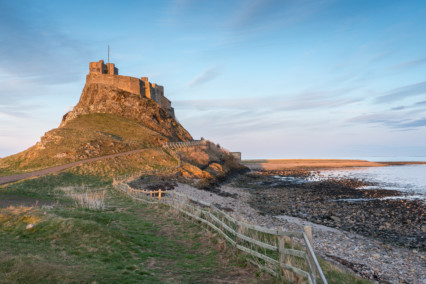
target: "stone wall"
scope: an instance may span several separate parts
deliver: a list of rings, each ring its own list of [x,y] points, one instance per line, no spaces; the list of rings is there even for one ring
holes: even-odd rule
[[[118,70],[113,63],[104,64],[103,59],[98,62],[89,62],[89,73],[86,77],[86,84],[93,84],[91,83],[109,85],[133,93],[140,94],[145,97],[153,100],[156,102],[170,115],[174,118],[174,110],[171,106],[171,102],[164,95],[164,87],[148,81],[148,77],[141,77],[140,79],[128,76],[124,76],[118,75]]]
[[[230,152],[230,154],[234,157],[236,161],[241,162],[241,158],[242,158],[241,152]]]
[[[129,92],[139,94],[146,95],[142,92],[144,89],[144,87],[139,79],[133,77],[127,76],[116,75],[91,73],[86,76],[86,84],[95,83],[109,85],[111,85]]]

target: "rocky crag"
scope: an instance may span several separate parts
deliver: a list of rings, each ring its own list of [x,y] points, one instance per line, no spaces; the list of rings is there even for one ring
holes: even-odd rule
[[[48,132],[35,145],[24,151],[0,160],[0,176],[33,171],[95,157],[141,149],[148,150],[133,157],[118,158],[84,166],[78,173],[89,174],[116,175],[130,170],[135,171],[147,168],[154,168],[175,167],[177,163],[176,158],[172,156],[166,151],[161,151],[161,146],[166,142],[193,141],[192,137],[175,118],[171,102],[165,97],[163,87],[149,82],[145,76],[140,79],[118,75],[118,69],[114,68],[114,73],[108,74],[101,60],[95,67],[99,65],[99,69],[91,67],[83,90],[78,103],[72,110],[64,115],[59,127]],[[214,179],[216,175],[221,178],[241,167],[228,152],[220,149],[214,150],[201,150],[194,148],[181,154],[182,162],[182,174],[189,179]]]
[[[141,94],[131,93],[113,86],[96,83],[86,83],[79,101],[73,110],[64,115],[60,127],[66,127],[69,121],[74,119],[80,115],[84,115],[96,113],[106,113],[121,116],[136,121],[144,126],[165,136],[171,141],[192,141],[191,135],[169,114],[154,101],[144,97]]]

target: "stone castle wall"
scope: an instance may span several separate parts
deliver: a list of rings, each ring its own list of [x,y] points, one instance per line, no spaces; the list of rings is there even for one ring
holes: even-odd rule
[[[139,79],[133,77],[127,76],[115,75],[105,74],[89,73],[86,77],[86,83],[89,84],[93,83],[109,85],[114,86],[120,89],[133,93],[145,95],[145,90],[144,92],[145,87]]]
[[[164,95],[164,87],[153,83],[149,82],[147,77],[142,77],[139,79],[134,77],[118,75],[118,70],[113,63],[104,64],[102,59],[98,62],[91,62],[89,65],[89,73],[86,77],[86,84],[101,84],[113,86],[128,92],[139,94],[156,102],[167,112],[174,117],[174,110],[171,106],[171,102]]]

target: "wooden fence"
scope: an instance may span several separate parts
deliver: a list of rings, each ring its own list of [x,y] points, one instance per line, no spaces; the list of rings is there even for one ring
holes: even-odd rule
[[[165,192],[160,190],[156,191],[140,190],[133,189],[127,184],[119,182],[115,183],[115,187],[135,199],[145,203],[154,204],[160,202],[166,204],[184,214],[206,225],[223,237],[234,248],[247,254],[250,262],[256,265],[261,269],[277,277],[281,277],[295,282],[304,279],[309,283],[317,283],[318,280],[324,283],[328,283],[318,262],[312,247],[312,238],[310,227],[305,227],[305,232],[298,232],[270,229],[236,220],[212,204],[191,197],[183,194],[172,191]]]
[[[195,141],[181,142],[171,142],[163,143],[162,147],[166,149],[174,149],[187,147],[196,146],[202,146],[207,145],[207,141],[205,140],[193,140]]]

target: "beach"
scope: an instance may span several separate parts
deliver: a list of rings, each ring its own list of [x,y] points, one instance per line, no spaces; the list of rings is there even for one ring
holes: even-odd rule
[[[357,190],[356,187],[365,185],[363,181],[351,180],[331,180],[312,183],[302,183],[298,181],[301,177],[305,178],[318,171],[321,167],[309,167],[305,168],[297,166],[276,170],[254,169],[250,172],[236,177],[213,189],[201,190],[185,184],[179,184],[173,189],[214,204],[240,220],[270,228],[283,228],[287,230],[301,230],[307,225],[312,227],[315,251],[321,256],[342,268],[368,279],[382,283],[422,283],[426,281],[425,265],[426,261],[424,231],[424,204],[417,200],[409,200],[402,198],[380,199],[386,197],[405,197],[403,192],[382,190]],[[338,199],[366,199],[359,202],[343,202]]]

